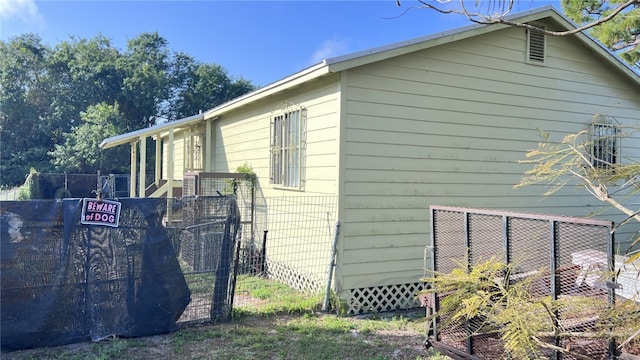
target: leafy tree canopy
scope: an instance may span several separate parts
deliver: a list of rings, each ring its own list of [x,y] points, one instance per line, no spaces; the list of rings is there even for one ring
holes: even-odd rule
[[[625,9],[609,20],[601,24],[590,29],[590,33],[611,50],[617,52],[624,60],[640,69],[640,1],[635,0],[562,0],[562,6],[565,14],[578,24],[584,24],[593,23],[601,19],[606,18],[622,7]]]
[[[129,153],[127,147],[117,147],[112,149],[102,150],[99,147],[100,142],[106,137],[118,135],[118,124],[122,123],[122,116],[117,105],[109,105],[105,103],[90,105],[87,110],[81,113],[82,123],[73,128],[71,132],[63,134],[65,139],[64,144],[56,144],[55,149],[51,154],[56,170],[79,173],[93,173],[100,170],[110,173],[121,173],[127,171],[126,163]]]
[[[96,144],[106,137],[155,125],[157,119],[172,121],[221,104],[254,89],[249,80],[234,79],[218,64],[202,64],[186,54],[172,51],[167,41],[157,33],[143,33],[128,42],[125,50],[116,49],[107,37],[100,35],[90,39],[71,38],[52,47],[45,45],[37,35],[25,34],[0,43],[0,187],[21,184],[32,167],[42,172],[77,172],[114,171],[128,167],[128,156],[101,153]]]

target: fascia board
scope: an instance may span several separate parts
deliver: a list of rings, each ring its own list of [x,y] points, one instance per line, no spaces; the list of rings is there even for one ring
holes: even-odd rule
[[[230,111],[281,92],[291,88],[308,82],[314,79],[319,78],[330,73],[327,65],[324,61],[311,67],[249,93],[205,112],[204,115],[205,120],[213,119],[217,118]]]
[[[204,120],[203,114],[199,114],[154,126],[107,138],[102,141],[99,146],[102,149],[106,149],[136,141],[143,138],[156,135],[160,133],[169,131],[170,129],[179,130],[186,126],[189,126]]]
[[[354,53],[325,60],[331,72],[337,72],[421,50],[503,29],[510,26],[505,24],[476,24],[444,32],[434,34],[364,51]],[[634,82],[640,85],[640,74],[629,65],[594,38],[586,32],[581,32],[574,35],[581,41],[597,53],[604,59],[631,78]],[[552,5],[523,12],[506,17],[505,20],[523,23],[528,23],[547,18],[551,18],[567,29],[577,28],[577,25],[558,11]]]

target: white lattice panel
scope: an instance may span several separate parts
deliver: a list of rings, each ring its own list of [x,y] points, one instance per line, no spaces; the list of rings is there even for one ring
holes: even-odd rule
[[[357,314],[383,312],[395,310],[412,309],[421,305],[417,297],[418,292],[424,289],[424,283],[416,283],[393,285],[355,289],[351,289],[348,301],[349,308],[347,313],[351,315]]]
[[[283,263],[279,262],[268,261],[267,264],[268,277],[282,282],[297,290],[310,295],[318,294],[326,284],[322,284],[321,280],[310,274],[305,274],[298,270]]]

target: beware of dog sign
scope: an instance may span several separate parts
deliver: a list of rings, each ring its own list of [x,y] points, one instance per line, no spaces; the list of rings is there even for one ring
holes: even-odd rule
[[[121,203],[115,201],[84,198],[81,217],[81,223],[83,224],[107,226],[114,227],[118,227],[121,205]]]

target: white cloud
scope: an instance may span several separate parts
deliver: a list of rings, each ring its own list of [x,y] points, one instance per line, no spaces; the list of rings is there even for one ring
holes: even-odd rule
[[[0,0],[0,20],[4,23],[11,23],[12,26],[19,26],[25,31],[32,31],[41,29],[44,25],[44,20],[38,9],[35,0]]]
[[[311,57],[311,63],[314,64],[318,63],[325,59],[348,53],[349,47],[349,40],[340,40],[335,38],[331,38],[333,39],[324,40],[319,46],[313,53]]]

